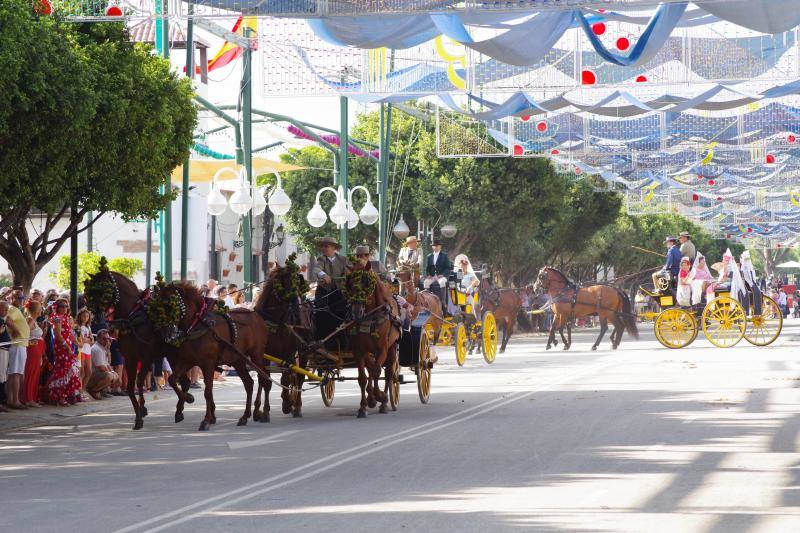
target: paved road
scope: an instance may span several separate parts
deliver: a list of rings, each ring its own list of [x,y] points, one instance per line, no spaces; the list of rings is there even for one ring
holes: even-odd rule
[[[129,405],[110,402],[107,410],[0,433],[0,522],[6,531],[378,531],[774,531],[800,531],[800,390],[800,328],[790,323],[776,346],[758,349],[743,345],[722,351],[701,340],[682,352],[663,349],[647,333],[639,343],[624,339],[621,350],[590,352],[588,334],[578,334],[572,352],[545,351],[542,338],[520,338],[490,367],[474,356],[463,369],[455,366],[452,350],[440,350],[431,404],[420,405],[414,385],[404,385],[399,411],[358,421],[354,416],[358,400],[354,383],[338,387],[334,408],[324,408],[316,391],[306,394],[304,419],[292,419],[273,409],[272,424],[235,425],[242,408],[243,389],[232,380],[218,389],[218,424],[209,432],[197,432],[203,400],[191,407],[183,424],[172,423],[173,395],[159,392],[142,431],[133,432]]]

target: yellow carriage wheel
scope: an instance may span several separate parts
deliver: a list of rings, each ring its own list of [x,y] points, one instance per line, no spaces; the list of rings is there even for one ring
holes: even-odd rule
[[[398,357],[395,355],[392,365],[386,369],[386,379],[391,379],[389,387],[389,398],[391,409],[395,412],[400,402],[400,370]]]
[[[418,391],[420,400],[422,404],[427,404],[430,396],[431,386],[431,380],[432,368],[430,350],[430,340],[427,336],[427,333],[423,330],[420,340],[419,351],[419,361],[416,368]]]
[[[437,344],[439,346],[451,346],[453,339],[453,330],[455,325],[452,321],[452,319],[448,317],[442,324]]]
[[[456,361],[459,366],[463,366],[467,357],[468,339],[466,328],[464,324],[460,323],[456,330],[455,343]]]
[[[745,339],[752,344],[758,346],[767,346],[777,339],[782,329],[783,316],[777,303],[771,298],[767,296],[763,296],[761,314],[748,317],[745,333]]]
[[[664,310],[658,314],[654,322],[654,330],[657,340],[664,346],[668,348],[675,349],[686,347],[694,341],[698,333],[699,329],[697,321],[694,315],[690,312],[681,308],[670,308]]]
[[[482,350],[485,361],[489,364],[494,362],[497,354],[498,344],[498,332],[496,320],[491,312],[487,311],[484,316],[481,330],[482,336]]]
[[[330,407],[333,402],[335,391],[335,385],[336,377],[333,372],[327,372],[324,374],[327,379],[326,383],[320,386],[320,390],[323,403],[326,407]]]
[[[708,303],[704,308],[701,319],[702,327],[706,337],[714,346],[725,348],[734,346],[744,337],[747,321],[744,310],[738,301],[728,296],[720,296]]]

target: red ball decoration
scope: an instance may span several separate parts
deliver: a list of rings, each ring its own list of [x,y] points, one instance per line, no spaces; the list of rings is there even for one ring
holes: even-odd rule
[[[748,227],[747,230],[748,233],[752,233],[753,232],[753,228],[752,227]]]
[[[524,151],[523,147],[520,145],[514,145],[513,150],[513,155],[518,156],[519,156],[523,155]]]
[[[616,48],[621,51],[625,51],[629,49],[631,44],[629,39],[626,37],[621,37],[616,40]]]
[[[531,116],[529,115],[522,115],[524,116],[520,117],[521,121],[526,122],[528,122],[530,120]]]
[[[722,202],[722,200],[723,200],[721,196],[717,196],[719,197],[716,197],[716,201],[718,202]]]
[[[548,129],[548,125],[545,121],[541,121],[537,123],[536,127],[537,131],[542,132],[546,132]]]
[[[787,137],[787,141],[790,143],[795,143],[796,141],[796,136],[793,134],[789,134]]]
[[[635,82],[639,83],[643,83],[648,81],[647,77],[644,75],[640,75],[635,78]]]
[[[594,85],[597,81],[596,75],[593,71],[588,69],[584,69],[581,73],[581,81],[583,85]]]
[[[582,169],[578,167],[575,167],[574,172],[577,176],[578,175],[582,174]]]
[[[36,0],[34,5],[34,9],[35,13],[41,16],[46,16],[52,14],[52,6],[49,0]]]
[[[727,239],[731,239],[732,237],[732,235],[731,234],[727,234],[726,237]]]
[[[777,248],[781,248],[782,246],[779,242],[776,246]]]
[[[591,27],[593,33],[598,36],[603,35],[606,31],[606,27],[605,23],[600,22],[593,24]]]
[[[124,14],[123,13],[122,9],[117,5],[112,4],[107,7],[105,11],[106,16],[113,17],[120,17]]]
[[[699,201],[700,198],[698,194],[693,194],[692,196],[692,200],[695,202]]]
[[[714,186],[715,184],[715,180],[711,179],[708,183],[710,186]]]
[[[558,155],[560,153],[558,149],[552,149],[550,153],[553,155]]]
[[[766,157],[766,163],[769,164],[774,164],[775,162],[775,156],[772,154],[767,154]]]

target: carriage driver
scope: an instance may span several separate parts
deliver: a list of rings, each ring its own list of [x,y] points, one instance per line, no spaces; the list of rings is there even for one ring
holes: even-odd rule
[[[401,270],[409,270],[413,272],[414,283],[418,285],[420,277],[423,263],[423,257],[418,247],[418,240],[416,236],[411,235],[406,238],[405,245],[399,252],[397,262],[397,268]]]
[[[335,287],[335,280],[344,278],[346,270],[347,262],[345,258],[338,253],[340,246],[338,242],[334,237],[326,236],[317,240],[317,245],[321,253],[316,259],[313,269],[313,277],[319,284],[329,290]]]
[[[369,262],[371,270],[375,272],[381,279],[386,280],[387,278],[387,270],[379,260],[374,260],[370,259],[370,247],[365,245],[360,245],[355,248],[354,254],[357,262],[364,268]]]
[[[665,239],[664,243],[667,247],[666,262],[663,268],[659,271],[653,273],[652,278],[655,289],[658,290],[659,284],[659,280],[666,277],[668,271],[671,276],[670,280],[677,280],[678,275],[680,268],[680,264],[682,257],[680,250],[677,244],[679,240],[675,237],[669,236]]]

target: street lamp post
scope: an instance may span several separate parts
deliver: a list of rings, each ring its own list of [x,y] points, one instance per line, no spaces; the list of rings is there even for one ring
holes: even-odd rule
[[[341,229],[345,227],[352,229],[356,227],[359,221],[367,225],[371,225],[377,222],[380,216],[377,209],[372,202],[370,192],[366,187],[358,185],[348,189],[346,196],[344,187],[340,185],[335,189],[331,187],[323,187],[317,193],[314,205],[307,215],[307,220],[310,225],[317,228],[322,227],[328,219]],[[336,201],[329,213],[325,212],[320,203],[321,194],[327,191],[334,193],[336,197]],[[357,190],[362,190],[366,195],[366,203],[357,214],[353,206],[353,193]]]

